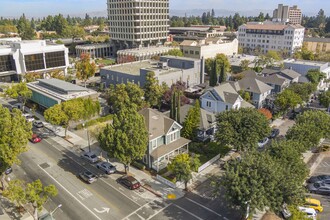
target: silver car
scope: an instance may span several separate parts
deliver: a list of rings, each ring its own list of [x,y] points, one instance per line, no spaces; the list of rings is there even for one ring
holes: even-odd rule
[[[83,153],[81,156],[82,158],[90,162],[90,163],[94,163],[98,162],[99,158],[97,157],[95,153],[91,152],[85,152],[87,153]]]
[[[37,127],[35,128],[40,128],[44,127],[43,122],[41,121],[34,121],[33,124],[33,126]]]
[[[101,162],[97,164],[96,167],[101,170],[105,172],[107,174],[112,174],[116,172],[116,167],[111,164],[112,163],[106,162]]]
[[[318,194],[329,195],[330,195],[330,185],[322,182],[314,182],[316,183],[311,183],[307,185],[308,190],[312,193]]]
[[[88,171],[84,171],[86,172],[79,173],[79,177],[84,181],[91,184],[92,183],[96,181],[97,179],[96,175],[95,175],[92,173]]]

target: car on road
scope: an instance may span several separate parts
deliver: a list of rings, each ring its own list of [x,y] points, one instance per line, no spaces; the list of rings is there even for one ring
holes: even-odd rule
[[[23,115],[26,119],[28,122],[32,122],[36,119],[34,119],[33,115],[26,113],[27,114],[23,114]]]
[[[79,173],[79,177],[84,181],[90,184],[96,181],[97,179],[96,175],[94,174],[89,171],[87,171]]]
[[[133,177],[131,176],[123,176],[119,178],[118,177],[117,182],[120,183],[129,189],[132,190],[140,188],[141,185],[140,182]]]
[[[45,126],[44,125],[42,121],[34,121],[33,124],[33,126],[37,128],[41,128]]]
[[[99,161],[99,159],[96,155],[95,153],[91,152],[86,152],[82,154],[81,157],[86,160],[90,162],[91,163],[95,163]]]
[[[107,174],[112,174],[116,172],[117,171],[115,165],[114,167],[111,163],[107,162],[100,162],[95,166],[99,169],[103,171]]]
[[[326,195],[330,195],[330,185],[328,184],[326,184],[320,181],[320,182],[311,183],[307,185],[308,190],[312,193]]]
[[[267,137],[263,139],[258,142],[258,148],[262,148],[266,146],[265,145],[269,142],[269,137],[268,139]]]
[[[314,176],[310,177],[307,181],[307,183],[313,183],[322,181],[326,180],[330,180],[330,175],[317,175],[319,176]]]
[[[30,140],[32,143],[37,143],[41,142],[41,138],[36,134],[33,134]]]
[[[269,138],[273,139],[271,138],[275,138],[279,135],[280,131],[280,130],[275,128],[274,130],[273,128],[269,137]]]
[[[310,198],[305,198],[305,201],[304,206],[306,207],[315,209],[316,212],[323,212],[323,208],[321,203],[320,200],[319,200],[312,198],[308,197]]]

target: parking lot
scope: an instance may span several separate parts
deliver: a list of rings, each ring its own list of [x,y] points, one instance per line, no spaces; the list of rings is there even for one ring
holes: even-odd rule
[[[314,198],[320,200],[323,205],[324,210],[323,212],[318,214],[318,218],[321,220],[329,220],[330,218],[330,196],[319,195],[313,194],[307,194]],[[329,155],[322,160],[315,170],[312,175],[321,175],[323,174],[330,175],[330,155]]]

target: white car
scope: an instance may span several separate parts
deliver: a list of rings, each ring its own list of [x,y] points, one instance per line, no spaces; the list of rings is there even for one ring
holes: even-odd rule
[[[269,138],[265,137],[267,138],[263,138],[265,139],[259,141],[258,144],[258,148],[262,148],[269,142]]]
[[[26,113],[27,114],[23,114],[23,115],[26,119],[28,122],[32,122],[36,119],[34,119],[33,115]]]
[[[99,159],[96,155],[95,153],[91,152],[85,152],[87,153],[83,153],[81,156],[82,158],[90,162],[91,163],[95,163],[99,161]]]
[[[318,219],[315,217],[317,216],[317,212],[314,210],[316,209],[303,207],[298,207],[298,209],[302,212],[306,213],[308,217],[309,218],[314,220]]]
[[[43,122],[41,121],[34,121],[33,124],[33,126],[37,127],[35,128],[40,128],[44,127]]]

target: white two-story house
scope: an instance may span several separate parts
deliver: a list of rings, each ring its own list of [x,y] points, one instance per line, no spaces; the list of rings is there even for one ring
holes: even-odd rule
[[[238,93],[233,86],[229,83],[225,83],[218,86],[211,88],[204,93],[200,98],[201,108],[213,113],[218,113],[222,112],[226,110],[234,109],[238,109],[242,107],[254,107],[250,103],[246,102]]]
[[[149,142],[146,153],[143,158],[143,161],[148,167],[158,171],[166,167],[171,159],[173,159],[177,155],[183,153],[188,153],[188,145],[191,141],[185,138],[181,137],[181,132],[182,126],[178,123],[172,119],[157,111],[149,108],[146,108],[139,111],[139,112],[144,118],[145,122],[149,135]]]

